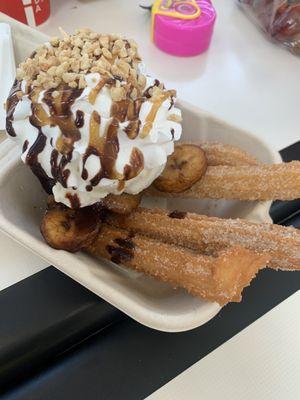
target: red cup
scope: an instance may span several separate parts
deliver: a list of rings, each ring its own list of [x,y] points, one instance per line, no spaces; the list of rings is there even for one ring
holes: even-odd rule
[[[0,0],[0,11],[17,20],[30,26],[37,26],[43,23],[49,18],[50,14],[50,0]]]

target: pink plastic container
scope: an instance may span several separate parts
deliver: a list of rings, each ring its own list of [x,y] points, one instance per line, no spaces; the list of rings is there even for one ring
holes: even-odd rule
[[[213,32],[214,25],[216,17],[216,12],[210,0],[194,0],[200,9],[200,15],[193,19],[183,19],[165,15],[155,14],[153,16],[153,39],[158,48],[168,53],[178,56],[194,56],[207,50],[210,44]],[[192,4],[188,2],[174,1],[169,2],[166,0],[166,4],[172,3],[171,9],[174,10],[179,6],[183,6],[180,11],[187,14],[189,13],[189,6],[191,10]],[[184,3],[189,3],[184,7]]]

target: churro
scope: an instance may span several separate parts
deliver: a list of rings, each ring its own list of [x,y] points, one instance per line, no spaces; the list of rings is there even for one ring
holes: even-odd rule
[[[291,270],[300,269],[300,231],[294,228],[289,228],[267,223],[262,224],[254,223],[245,220],[237,219],[225,219],[175,211],[171,213],[160,209],[149,209],[139,208],[129,216],[122,218],[115,215],[108,215],[107,218],[108,223],[121,228],[127,229],[131,232],[140,234],[169,243],[182,246],[211,254],[228,247],[242,246],[254,252],[269,254],[271,256],[268,266],[276,269]]]
[[[90,245],[86,249],[91,255],[103,257],[116,263],[120,263],[128,267],[152,276],[158,279],[169,283],[174,287],[182,287],[192,294],[203,298],[209,301],[216,301],[222,306],[231,301],[237,302],[241,300],[241,294],[244,287],[248,286],[258,271],[265,266],[269,256],[257,254],[245,249],[237,247],[221,251],[216,257],[207,256],[179,246],[175,246],[140,235],[131,236],[129,231],[109,226],[104,224],[96,240]]]
[[[198,199],[266,200],[291,200],[300,198],[300,161],[291,161],[293,162],[268,165],[267,164],[243,166],[212,166],[208,167],[204,176],[190,188],[180,193],[168,193],[157,190],[153,185],[143,193],[149,196],[189,198]]]
[[[162,239],[158,240],[138,234],[133,235],[131,231],[103,223],[98,208],[92,208],[77,210],[70,210],[60,204],[47,211],[42,221],[41,230],[46,242],[54,248],[72,251],[84,250],[95,256],[101,256],[114,262],[145,273],[163,281],[168,282],[173,286],[184,288],[194,295],[199,296],[210,301],[216,301],[222,306],[231,301],[240,301],[243,288],[247,286],[261,268],[265,267],[269,259],[269,254],[260,254],[238,246],[220,250],[211,255],[205,255],[198,251],[181,246],[168,243]],[[83,219],[88,214],[88,220]]]
[[[119,195],[110,194],[104,198],[101,202],[102,206],[115,213],[120,214],[129,214],[139,206],[142,197],[141,194],[132,195],[132,194],[123,193]]]
[[[215,142],[205,142],[203,143],[199,143],[199,145],[205,153],[207,160],[208,165],[211,166],[226,165],[230,166],[249,165],[258,165],[259,163],[257,159],[245,151],[238,147],[226,144]]]

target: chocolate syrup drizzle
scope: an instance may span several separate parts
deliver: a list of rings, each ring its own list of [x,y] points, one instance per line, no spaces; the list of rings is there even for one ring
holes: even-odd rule
[[[186,217],[187,213],[182,211],[175,210],[172,212],[168,214],[170,215],[167,215],[171,218],[178,219],[184,219]]]
[[[124,130],[128,137],[129,138],[133,140],[134,139],[138,136],[140,130],[141,122],[139,119],[139,115],[140,111],[142,105],[145,100],[144,98],[140,98],[133,101],[130,101],[128,105],[127,114],[126,116],[129,123],[127,127]]]
[[[21,82],[20,82],[16,79],[12,87],[7,100],[6,105],[7,114],[6,117],[6,130],[9,135],[13,137],[17,137],[12,124],[14,119],[14,115],[15,109],[17,105],[21,99],[22,94],[21,87]]]
[[[79,209],[81,205],[80,200],[77,194],[75,194],[67,193],[65,197],[70,201],[70,205],[72,209]]]
[[[80,140],[81,136],[79,129],[76,125],[71,111],[71,107],[75,101],[82,93],[82,89],[78,89],[64,88],[56,99],[52,96],[54,89],[51,89],[45,92],[43,100],[49,107],[50,115],[49,117],[42,106],[36,102],[41,89],[30,89],[29,96],[32,102],[32,114],[30,117],[30,123],[38,129],[40,134],[44,136],[43,142],[39,139],[42,144],[37,155],[44,150],[46,143],[46,138],[40,129],[45,125],[56,126],[60,128],[61,134],[57,142],[57,149],[53,149],[50,159],[52,179],[49,179],[48,192],[50,185],[51,189],[57,180],[63,187],[67,188],[67,181],[70,174],[70,170],[64,168],[71,160],[75,141]],[[34,172],[40,180],[46,176],[45,172],[41,173],[42,167],[38,168],[34,167]],[[33,171],[33,167],[26,158],[26,161]],[[30,153],[37,153],[34,149],[30,148]]]
[[[113,245],[107,245],[106,248],[107,252],[109,253],[111,257],[111,261],[117,264],[128,261],[132,260],[134,257],[134,253],[135,245],[133,241],[132,242],[132,237],[127,237],[129,238],[116,238],[114,241]]]
[[[38,156],[43,150],[46,144],[46,140],[47,140],[46,136],[42,132],[39,127],[39,132],[37,137],[33,145],[29,149],[26,158],[26,164],[28,164],[32,171],[38,178],[42,186],[46,192],[50,194],[52,192],[52,188],[55,183],[55,181],[49,178],[42,167],[38,160]]]
[[[154,84],[150,86],[144,91],[143,96],[147,98],[148,100],[151,96],[150,92],[154,87],[158,87],[160,85],[160,81],[157,79],[155,79]]]
[[[174,105],[175,104],[174,95],[171,95],[170,100],[171,98],[170,103],[170,105],[168,109],[169,112],[171,109]]]
[[[67,182],[70,175],[70,170],[64,167],[71,161],[75,142],[81,140],[80,128],[84,127],[84,112],[78,110],[74,119],[71,108],[75,101],[82,93],[83,89],[74,89],[67,86],[58,89],[59,95],[53,98],[54,89],[47,90],[44,94],[43,100],[49,108],[50,117],[45,111],[41,104],[36,103],[42,89],[29,87],[25,90],[32,103],[32,114],[29,122],[38,129],[38,135],[36,140],[29,150],[25,161],[39,179],[47,192],[51,192],[53,185],[59,181],[63,187],[68,188]],[[130,163],[124,166],[123,175],[117,172],[115,166],[119,150],[118,131],[120,123],[128,121],[128,124],[124,130],[128,137],[133,140],[139,135],[141,126],[139,115],[142,103],[151,97],[150,91],[154,86],[159,86],[160,82],[156,79],[154,84],[145,91],[136,100],[128,99],[113,102],[111,109],[111,115],[112,119],[106,130],[105,134],[101,138],[100,133],[101,117],[95,110],[91,115],[90,122],[90,141],[83,158],[82,179],[87,181],[86,190],[91,191],[103,178],[119,180],[120,189],[124,187],[125,181],[134,178],[144,169],[144,160],[142,152],[138,148],[133,148],[130,158]],[[52,150],[50,161],[52,178],[48,177],[38,161],[38,156],[45,148],[47,139],[41,128],[46,125],[59,127],[61,134],[56,143],[56,148]],[[23,96],[21,89],[21,82],[15,80],[7,101],[7,112],[6,127],[9,135],[15,137],[16,135],[12,125],[16,106]],[[100,170],[96,175],[90,178],[86,167],[87,158],[92,155],[100,158]],[[89,101],[93,105],[98,94],[105,84],[113,85],[117,79],[102,79],[89,95]],[[145,135],[151,126],[151,119],[154,118],[161,103],[166,98],[166,94],[161,101],[153,103],[151,115],[147,127],[143,133]],[[73,208],[80,207],[80,202],[77,196],[67,194]],[[27,150],[29,142],[25,141],[23,147],[23,153]],[[128,88],[128,93],[133,90],[133,86]],[[172,106],[175,101],[171,95]]]
[[[25,140],[23,144],[22,150],[22,154],[26,152],[27,148],[28,148],[29,142],[28,140]]]
[[[50,117],[45,121],[46,116],[40,120],[43,125],[45,123],[51,126],[58,126],[61,132],[61,135],[56,145],[59,152],[65,155],[72,153],[75,142],[81,139],[80,131],[75,122],[71,108],[75,101],[82,93],[83,89],[73,89],[66,87],[59,92],[59,96],[55,98],[52,96],[54,89],[51,89],[45,92],[43,100],[49,107]],[[37,112],[33,116],[38,117]]]
[[[84,125],[84,112],[80,110],[78,110],[76,111],[75,126],[78,128],[82,128]]]
[[[101,119],[99,114],[95,111],[93,111],[90,121],[90,143],[83,157],[82,179],[87,180],[88,178],[88,172],[85,166],[87,160],[90,155],[94,155],[100,158],[101,169],[90,181],[91,187],[98,185],[98,184],[102,178],[114,179],[118,179],[118,175],[115,169],[115,165],[119,151],[118,131],[119,125],[119,121],[115,118],[113,118],[106,131],[104,137],[100,137],[100,127]]]
[[[143,170],[144,164],[144,159],[143,154],[138,148],[134,147],[132,150],[130,158],[130,165],[126,164],[124,168],[124,179],[127,180],[131,179],[135,177]]]
[[[101,169],[95,176],[90,179],[90,184],[86,186],[86,191],[91,191],[94,186],[97,186],[102,178],[112,179],[116,179],[120,180],[120,184],[124,186],[123,179],[128,180],[138,175],[144,167],[144,160],[142,152],[135,147],[132,151],[130,159],[130,165],[125,165],[123,173],[124,177],[116,171],[115,166],[119,150],[119,144],[118,135],[119,123],[131,118],[137,118],[141,104],[141,101],[130,102],[130,100],[123,100],[118,102],[114,102],[111,109],[112,121],[108,126],[104,136],[100,138],[100,130],[101,118],[99,114],[95,111],[92,113],[90,121],[90,143],[83,157],[82,179],[87,180],[88,178],[88,172],[85,166],[87,160],[90,155],[94,155],[100,158]],[[134,135],[132,131],[128,133],[133,136]]]

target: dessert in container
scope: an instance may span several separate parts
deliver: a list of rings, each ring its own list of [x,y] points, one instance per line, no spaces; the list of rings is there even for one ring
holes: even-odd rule
[[[114,35],[98,34],[86,28],[77,30],[73,36],[61,30],[62,39],[54,38],[35,49],[17,69],[16,78],[6,102],[6,130],[9,137],[19,148],[23,162],[30,166],[33,173],[37,176],[46,192],[54,195],[55,201],[72,208],[79,208],[92,205],[109,195],[119,196],[123,193],[137,195],[150,186],[165,168],[168,158],[174,151],[174,142],[179,140],[182,132],[181,121],[181,110],[176,107],[176,91],[166,89],[160,81],[145,74],[135,41]]]
[[[175,332],[191,329],[201,325],[211,319],[220,309],[219,304],[206,302],[192,297],[182,290],[174,290],[170,287],[153,279],[112,264],[103,260],[98,260],[84,253],[72,254],[50,248],[42,239],[39,228],[46,202],[46,195],[29,169],[20,159],[18,150],[13,143],[7,140],[0,145],[0,227],[2,231],[52,264],[69,276],[144,325],[164,331]],[[178,106],[182,111],[184,119],[182,140],[191,141],[211,140],[236,145],[247,151],[263,162],[272,163],[280,161],[279,155],[259,139],[252,135],[226,123],[185,102],[178,101]],[[205,213],[209,215],[241,217],[260,222],[270,221],[269,214],[270,202],[250,202],[218,201],[164,200],[146,200],[154,204],[172,209],[176,201],[176,208]],[[13,21],[12,26],[13,34],[18,37],[17,62],[22,61],[37,45],[46,41],[47,37]]]

